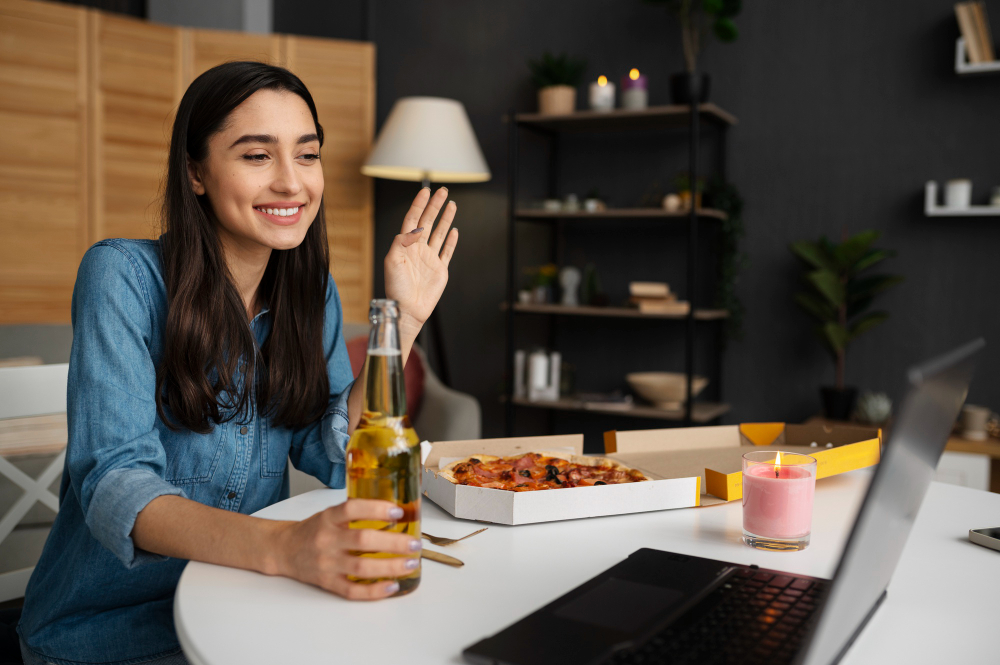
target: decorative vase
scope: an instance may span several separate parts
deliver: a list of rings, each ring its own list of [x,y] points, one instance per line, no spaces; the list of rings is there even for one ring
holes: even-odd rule
[[[824,417],[829,420],[846,421],[850,419],[857,393],[857,389],[853,387],[846,387],[842,389],[829,386],[824,386],[820,388],[823,407]]]
[[[539,114],[544,115],[561,115],[574,113],[575,107],[576,88],[566,85],[556,85],[538,89]]]
[[[671,75],[670,82],[671,97],[674,104],[679,105],[687,105],[691,104],[691,96],[690,92],[691,76],[688,72]],[[698,75],[694,82],[695,86],[694,88],[695,96],[699,104],[707,102],[709,96],[710,86],[710,78],[708,74],[703,73]]]

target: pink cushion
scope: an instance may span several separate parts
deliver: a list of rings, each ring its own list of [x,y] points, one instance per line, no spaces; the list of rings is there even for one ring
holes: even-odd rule
[[[417,419],[422,403],[425,375],[425,370],[420,357],[417,353],[411,352],[407,360],[404,370],[404,378],[407,401],[407,413],[410,417],[411,423]],[[347,348],[352,369],[356,378],[363,366],[367,353],[368,336],[360,336],[347,341]]]

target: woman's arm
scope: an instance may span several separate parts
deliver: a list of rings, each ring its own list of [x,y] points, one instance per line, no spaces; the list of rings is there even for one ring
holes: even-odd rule
[[[162,555],[257,571],[265,574],[286,576],[327,590],[350,599],[373,600],[389,596],[398,590],[398,583],[363,584],[350,582],[347,575],[366,578],[401,577],[411,573],[420,559],[410,557],[374,558],[354,556],[351,551],[372,551],[411,555],[420,549],[420,541],[401,534],[365,529],[348,529],[348,522],[355,520],[393,520],[402,517],[402,510],[389,502],[370,500],[353,500],[327,509],[301,522],[267,520],[215,508],[178,496],[160,496],[149,503],[137,516],[131,536],[136,547]]]

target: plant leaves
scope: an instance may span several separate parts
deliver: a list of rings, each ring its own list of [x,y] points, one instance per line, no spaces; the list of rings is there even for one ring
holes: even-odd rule
[[[823,295],[832,306],[838,307],[845,303],[845,295],[844,286],[836,274],[828,270],[817,270],[811,272],[806,275],[806,280],[815,287],[818,292]]]
[[[837,311],[827,302],[816,295],[798,292],[794,297],[797,303],[810,314],[821,322],[835,321],[837,318]]]
[[[853,280],[849,282],[847,297],[849,302],[871,297],[886,290],[891,287],[904,281],[904,277],[897,275],[891,275],[880,274]]]
[[[870,249],[867,254],[857,261],[854,266],[854,272],[859,273],[875,265],[885,259],[890,257],[895,256],[895,252],[888,250],[874,249]]]
[[[820,244],[807,241],[800,241],[789,244],[789,249],[802,260],[813,267],[820,269],[835,270],[835,266]]]
[[[835,250],[834,254],[841,269],[845,271],[856,272],[855,265],[868,253],[871,246],[879,236],[879,232],[871,230],[862,232],[848,239],[839,245]]]
[[[849,321],[869,308],[874,300],[874,297],[870,296],[862,299],[852,301],[848,298],[847,314],[847,318]]]
[[[829,322],[821,327],[823,337],[829,346],[834,352],[843,351],[846,347],[850,340],[849,334],[842,326],[837,323]]]
[[[723,0],[702,0],[702,9],[706,14],[713,15],[717,14],[723,10]]]
[[[866,315],[853,324],[850,329],[849,340],[853,340],[868,330],[882,323],[889,318],[888,312],[882,311],[875,311]]]
[[[715,21],[713,25],[713,30],[716,37],[723,43],[733,43],[738,37],[738,29],[732,19],[727,17],[719,16]]]
[[[742,0],[723,0],[722,5],[722,9],[717,15],[727,17],[732,17],[738,15],[742,8]]]

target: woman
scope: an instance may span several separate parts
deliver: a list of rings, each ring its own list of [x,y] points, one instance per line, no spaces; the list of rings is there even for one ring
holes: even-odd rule
[[[197,560],[294,578],[351,599],[380,599],[395,593],[397,583],[356,584],[345,576],[398,577],[409,573],[408,558],[360,558],[348,551],[413,553],[421,543],[402,534],[347,529],[348,520],[392,520],[399,509],[387,502],[352,500],[300,522],[274,522],[247,515],[288,496],[286,459],[334,488],[344,486],[344,448],[362,412],[362,394],[351,389],[353,379],[343,338],[340,300],[330,275],[319,154],[324,137],[311,96],[301,81],[287,70],[255,62],[233,62],[209,70],[193,82],[182,99],[173,128],[164,203],[165,234],[157,241],[107,240],[89,249],[80,266],[73,298],[74,339],[70,363],[68,402],[69,440],[57,519],[28,587],[19,633],[25,663],[185,663],[172,625],[173,594],[186,559]],[[386,294],[399,302],[403,360],[443,291],[458,235],[451,225],[457,208],[442,187],[433,196],[426,187],[417,195],[384,262]]]

